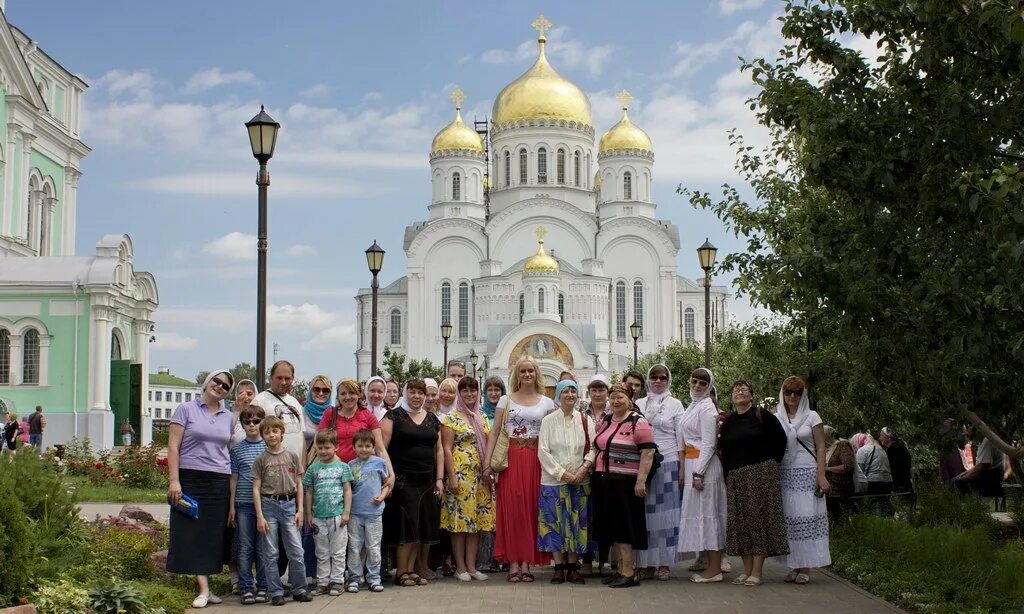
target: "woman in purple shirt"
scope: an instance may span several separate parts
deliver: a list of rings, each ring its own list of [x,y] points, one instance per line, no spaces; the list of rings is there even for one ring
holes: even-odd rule
[[[229,486],[230,468],[229,443],[234,426],[234,417],[223,402],[233,386],[233,378],[227,370],[217,370],[209,374],[203,384],[201,395],[194,400],[178,406],[171,417],[169,428],[168,457],[169,478],[168,501],[172,505],[169,521],[169,544],[166,568],[170,573],[196,575],[199,592],[192,607],[203,608],[209,603],[220,603],[220,599],[210,592],[208,576],[220,572],[225,562],[225,544],[230,491]],[[195,518],[173,507],[185,493],[199,504],[199,516]]]

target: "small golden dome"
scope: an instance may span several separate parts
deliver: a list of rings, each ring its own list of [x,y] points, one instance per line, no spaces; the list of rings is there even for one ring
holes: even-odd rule
[[[482,138],[476,131],[465,124],[461,117],[461,103],[466,98],[461,89],[457,88],[450,97],[456,102],[456,115],[454,120],[439,132],[433,139],[431,152],[435,154],[448,151],[454,151],[467,150],[484,154],[484,147]]]
[[[552,273],[557,274],[559,270],[558,262],[552,257],[546,254],[544,247],[544,236],[546,232],[543,228],[539,227],[536,232],[538,239],[538,250],[536,254],[527,260],[524,264],[524,272],[541,273]]]
[[[598,170],[596,173],[595,171],[594,182],[594,186],[598,188],[602,187],[603,181],[601,177],[600,178],[600,173]]]
[[[638,150],[653,153],[652,143],[648,135],[641,129],[630,121],[627,112],[629,102],[633,99],[626,90],[622,90],[617,97],[622,103],[622,116],[619,122],[606,132],[599,141],[599,154],[615,150]]]
[[[501,91],[495,101],[492,110],[492,120],[497,126],[519,121],[540,119],[569,121],[592,126],[592,119],[590,101],[580,88],[560,75],[547,61],[545,53],[546,38],[543,31],[552,25],[542,16],[532,25],[540,31],[538,57],[533,66]]]

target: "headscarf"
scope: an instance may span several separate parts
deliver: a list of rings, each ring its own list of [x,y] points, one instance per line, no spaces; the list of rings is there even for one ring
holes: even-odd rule
[[[643,411],[648,420],[652,419],[661,412],[666,400],[672,396],[671,391],[672,375],[670,369],[664,363],[659,363],[652,366],[648,371],[646,385],[647,395]],[[653,392],[651,386],[651,375],[654,369],[659,367],[665,370],[668,376],[667,384],[664,392],[658,393]]]
[[[810,416],[810,408],[809,397],[806,383],[804,383],[803,388],[796,415],[791,419],[788,416],[785,406],[785,381],[780,389],[780,391],[775,413],[784,430],[787,431],[787,435],[791,434],[795,437],[804,423]]]
[[[403,387],[401,395],[395,409],[401,409],[408,413],[411,409],[408,400],[408,382]],[[425,410],[426,399],[425,396],[420,408],[421,409]],[[428,383],[426,387],[430,387]]]
[[[493,385],[497,385],[502,390],[502,396],[506,395],[506,389],[504,384],[499,376],[492,376],[485,381],[481,394],[482,402],[482,413],[487,417],[489,421],[493,421],[496,407],[496,403],[492,403],[486,393],[487,388]]]
[[[310,389],[304,404],[304,409],[306,414],[313,424],[318,425],[327,409],[331,406],[331,395],[328,391],[327,400],[321,404],[316,403],[313,399],[312,388],[315,383],[326,383],[326,388],[330,389],[334,386],[328,377],[320,375],[313,378],[310,383]]]
[[[850,438],[850,441],[854,449],[857,450],[867,445],[874,445],[874,441],[870,434],[864,433],[857,433]]]
[[[447,378],[440,383],[443,385],[448,385],[454,388],[456,402],[447,406],[441,404],[440,398],[438,398],[438,415],[446,415],[456,408],[458,400],[458,381],[453,378]],[[440,391],[440,386],[438,386],[438,390]]]
[[[562,394],[566,389],[571,388],[579,392],[579,386],[575,381],[570,379],[571,380],[561,380],[556,386],[555,395],[555,400],[560,410],[561,409],[560,398]]]
[[[364,393],[364,403],[367,409],[379,420],[387,411],[383,401],[380,405],[374,406],[370,405],[369,392],[369,388],[372,383],[376,381],[381,382],[385,389],[386,394],[387,385],[386,381],[380,376],[371,376],[365,383],[363,391]]]
[[[478,454],[478,458],[481,462],[485,458],[487,446],[486,438],[484,434],[484,419],[481,410],[480,395],[478,395],[476,402],[473,406],[469,406],[463,401],[461,393],[457,389],[455,407],[473,427]]]
[[[695,393],[692,385],[690,385],[691,407],[700,401],[706,399],[710,399],[711,392],[715,382],[713,373],[707,368],[702,367],[697,370],[703,371],[708,374],[709,380],[708,384],[704,392],[699,394]]]
[[[207,387],[211,382],[216,375],[221,374],[227,374],[233,389],[234,383],[234,378],[231,373],[231,372],[225,369],[221,369],[219,370],[215,370],[209,373],[205,379],[201,387],[201,392],[205,392]],[[230,389],[224,393],[230,393]],[[225,401],[221,401],[222,405]]]

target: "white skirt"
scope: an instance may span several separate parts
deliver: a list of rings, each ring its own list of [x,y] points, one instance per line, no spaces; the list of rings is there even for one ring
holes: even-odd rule
[[[814,492],[817,481],[817,471],[815,467],[793,468],[782,467],[780,471],[783,507],[790,554],[774,558],[791,569],[824,567],[831,563],[828,538],[829,530],[825,497],[815,497]]]
[[[681,517],[681,530],[678,551],[685,556],[693,556],[704,550],[724,550],[726,538],[727,510],[727,493],[721,464],[717,456],[712,457],[705,470],[702,491],[696,491],[692,485],[692,476],[699,459],[686,459],[684,466],[685,483],[682,500]]]

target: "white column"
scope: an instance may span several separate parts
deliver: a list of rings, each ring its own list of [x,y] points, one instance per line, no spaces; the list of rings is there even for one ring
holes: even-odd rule
[[[25,214],[21,224],[21,229],[20,234],[26,238],[30,247],[39,243],[33,243],[34,237],[28,237],[28,222],[32,207],[36,205],[31,195],[28,191],[30,172],[32,143],[34,143],[35,136],[23,131],[21,134],[21,165],[18,182],[22,189],[22,202],[26,204]],[[38,233],[38,222],[33,232],[34,235]]]
[[[15,160],[15,149],[17,138],[20,133],[20,127],[15,124],[8,124],[7,142],[5,146],[4,187],[4,198],[6,215],[0,217],[0,234],[8,236],[18,236],[14,221],[15,212],[19,207],[15,182],[13,175],[13,168]]]
[[[65,184],[62,196],[63,202],[62,237],[60,244],[60,252],[53,255],[74,256],[76,247],[76,226],[77,214],[76,210],[77,196],[77,188],[81,173],[76,169],[70,166],[65,168]]]
[[[10,385],[15,386],[20,385],[22,381],[23,369],[23,336],[20,334],[10,334],[10,360],[9,364],[10,372]]]
[[[91,411],[109,411],[110,343],[112,314],[109,307],[103,306],[93,306],[89,348],[90,366],[89,398]]]
[[[424,351],[425,341],[430,339],[430,335],[424,332],[423,322],[424,312],[433,312],[433,306],[428,305],[424,298],[423,283],[424,283],[422,270],[407,270],[408,283],[407,304],[407,324],[408,328],[407,337],[407,356],[411,358],[420,358],[425,356]]]
[[[149,348],[150,326],[152,322],[145,320],[135,320],[134,325],[134,332],[135,336],[134,343],[134,362],[141,364],[142,379],[140,384],[141,410],[140,430],[139,434],[142,445],[148,445],[152,440],[152,419],[146,412],[148,394]]]

